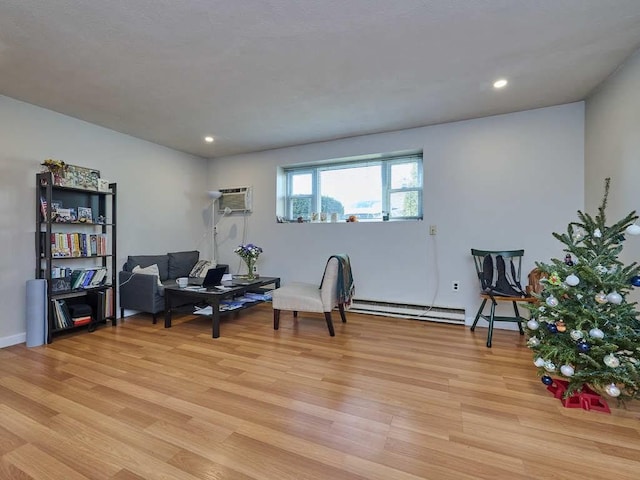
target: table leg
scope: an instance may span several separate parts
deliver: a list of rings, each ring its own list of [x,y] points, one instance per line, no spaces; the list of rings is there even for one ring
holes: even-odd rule
[[[170,294],[170,290],[165,290],[164,298],[165,304],[165,328],[170,328],[171,326],[172,314],[171,307]]]
[[[220,334],[220,317],[219,302],[213,302],[212,308],[212,338],[219,338]]]

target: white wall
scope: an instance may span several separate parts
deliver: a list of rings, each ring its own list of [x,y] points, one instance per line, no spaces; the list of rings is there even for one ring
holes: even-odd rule
[[[118,183],[118,265],[124,263],[127,255],[194,249],[205,230],[209,215],[207,210],[206,183],[207,161],[162,147],[0,95],[0,248],[0,347],[23,342],[25,337],[25,283],[35,275],[34,241],[35,223],[35,175],[44,159],[52,157],[71,164],[100,169],[102,177]],[[208,254],[206,239],[200,246],[201,252]]]
[[[567,105],[442,125],[367,136],[215,159],[210,162],[210,188],[250,185],[254,187],[253,213],[246,217],[246,229],[242,217],[225,217],[218,226],[219,261],[231,264],[234,271],[240,264],[232,250],[245,239],[265,248],[258,264],[261,273],[281,276],[284,282],[295,280],[319,282],[327,258],[331,253],[346,252],[352,257],[357,298],[430,305],[437,291],[435,305],[465,308],[468,323],[478,306],[478,288],[469,248],[496,249],[525,249],[524,272],[530,271],[536,261],[547,261],[552,257],[562,258],[561,245],[550,235],[554,231],[565,231],[568,223],[576,219],[576,211],[583,208],[584,189],[584,103]],[[276,171],[278,166],[364,154],[423,148],[425,182],[424,221],[346,224],[279,224],[275,223]],[[430,223],[438,226],[438,234],[434,238],[427,235]],[[453,280],[461,281],[461,290],[455,294],[450,288]]]
[[[590,214],[594,215],[602,199],[604,181],[605,177],[611,177],[611,186],[607,211],[607,223],[611,224],[623,218],[633,210],[640,211],[640,51],[638,51],[611,77],[602,86],[586,103],[585,191],[586,189],[585,207]],[[627,236],[620,259],[625,263],[640,262],[640,237]],[[632,301],[640,301],[640,289],[634,289]]]
[[[319,281],[327,256],[335,252],[348,252],[352,257],[359,298],[422,304],[430,304],[436,292],[435,305],[466,308],[468,321],[477,307],[477,286],[469,248],[525,248],[525,272],[537,261],[561,255],[560,247],[550,232],[564,230],[582,204],[584,194],[583,133],[584,105],[579,103],[456,123],[360,137],[206,161],[12,99],[0,96],[0,243],[3,253],[0,257],[0,347],[25,341],[25,284],[35,273],[34,245],[35,177],[44,158],[55,157],[68,163],[99,169],[104,177],[118,183],[118,265],[130,254],[156,253],[197,248],[207,257],[209,253],[206,229],[210,216],[206,191],[215,188],[245,185],[254,186],[254,213],[245,217],[223,218],[218,227],[219,257],[236,271],[241,264],[231,250],[245,239],[266,249],[259,262],[260,272],[280,275],[285,280]],[[417,222],[338,224],[279,224],[275,223],[276,166],[361,154],[420,148],[425,151],[425,221]],[[436,238],[427,235],[430,223],[439,226]],[[461,292],[451,292],[451,281],[461,281]]]

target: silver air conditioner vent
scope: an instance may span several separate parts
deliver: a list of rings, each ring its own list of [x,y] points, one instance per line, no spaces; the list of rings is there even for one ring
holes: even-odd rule
[[[228,209],[232,212],[251,212],[251,187],[237,187],[233,188],[222,188],[218,190],[223,194],[218,201],[218,207],[220,212],[224,212]]]

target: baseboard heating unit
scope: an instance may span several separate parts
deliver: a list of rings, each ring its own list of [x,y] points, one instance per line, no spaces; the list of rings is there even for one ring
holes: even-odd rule
[[[409,304],[377,301],[373,300],[353,299],[350,309],[353,312],[368,314],[420,320],[465,325],[465,311],[464,309],[423,305]]]

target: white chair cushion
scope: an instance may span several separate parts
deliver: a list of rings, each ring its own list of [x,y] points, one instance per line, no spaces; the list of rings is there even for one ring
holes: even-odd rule
[[[322,312],[331,311],[332,306],[325,308],[322,301],[321,292],[317,284],[299,283],[294,282],[279,288],[272,291],[272,305],[274,309],[291,311],[312,312]]]

